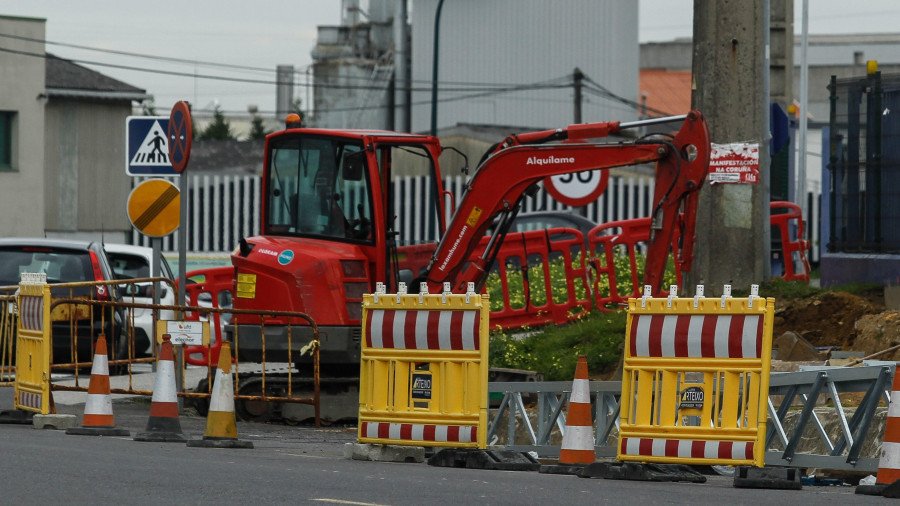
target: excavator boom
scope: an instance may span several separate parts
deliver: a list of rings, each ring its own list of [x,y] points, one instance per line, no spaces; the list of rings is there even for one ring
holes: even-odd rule
[[[496,241],[492,240],[484,252],[467,264],[481,238],[502,213],[516,213],[522,197],[529,188],[548,176],[656,162],[656,174],[652,230],[648,253],[645,283],[652,285],[655,293],[660,290],[670,243],[682,208],[686,213],[684,217],[685,245],[681,248],[685,270],[690,269],[697,194],[708,173],[710,146],[708,130],[703,115],[693,110],[689,114],[669,120],[684,120],[680,129],[673,137],[656,136],[627,143],[599,143],[587,141],[642,124],[598,123],[571,126],[564,129],[510,136],[485,159],[475,173],[424,275],[426,281],[436,286],[448,280],[454,291],[464,290],[467,282],[474,282],[479,288],[483,283],[492,260],[493,245],[502,240],[502,226],[493,232],[501,235]]]

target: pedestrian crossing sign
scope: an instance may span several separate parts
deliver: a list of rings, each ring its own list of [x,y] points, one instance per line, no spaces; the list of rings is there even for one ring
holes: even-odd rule
[[[170,161],[167,139],[167,131],[169,118],[164,116],[129,116],[126,120],[126,174],[133,176],[148,176],[177,175]]]

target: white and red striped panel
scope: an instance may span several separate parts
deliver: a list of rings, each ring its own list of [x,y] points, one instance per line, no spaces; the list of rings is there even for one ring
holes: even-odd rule
[[[480,350],[479,330],[480,324],[480,312],[476,310],[458,310],[450,311],[428,310],[370,310],[366,323],[366,345],[371,348],[421,350]]]
[[[626,437],[621,440],[620,455],[637,456],[706,459],[753,460],[754,442],[687,440],[667,439],[633,438]]]
[[[639,314],[633,316],[631,324],[630,345],[630,353],[631,357],[757,359],[761,358],[763,331],[763,315],[752,314],[690,315]]]
[[[43,296],[21,296],[18,303],[21,305],[20,312],[21,327],[26,330],[43,331]]]
[[[19,393],[19,405],[36,409],[42,409],[42,395],[34,393],[21,391]]]
[[[438,442],[477,443],[477,426],[462,426],[402,423],[376,422],[361,422],[360,437],[376,439],[387,439],[413,441]]]

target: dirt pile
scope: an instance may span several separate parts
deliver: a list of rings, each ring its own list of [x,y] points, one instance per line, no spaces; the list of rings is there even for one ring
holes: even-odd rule
[[[884,350],[896,344],[900,344],[900,312],[886,310],[882,290],[875,289],[858,295],[842,292],[829,291],[802,298],[787,300],[779,300],[776,296],[776,305],[773,338],[777,338],[787,331],[795,332],[817,347],[835,347],[835,349],[860,351],[868,355]],[[887,355],[879,356],[879,360],[900,360],[900,350]]]

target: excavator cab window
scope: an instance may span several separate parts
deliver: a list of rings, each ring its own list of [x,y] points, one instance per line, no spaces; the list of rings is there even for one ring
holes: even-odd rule
[[[270,147],[267,180],[267,201],[266,227],[267,233],[278,235],[314,236],[333,240],[372,241],[371,224],[371,186],[364,168],[365,157],[354,154],[362,152],[362,144],[329,137],[295,135],[272,141]]]

